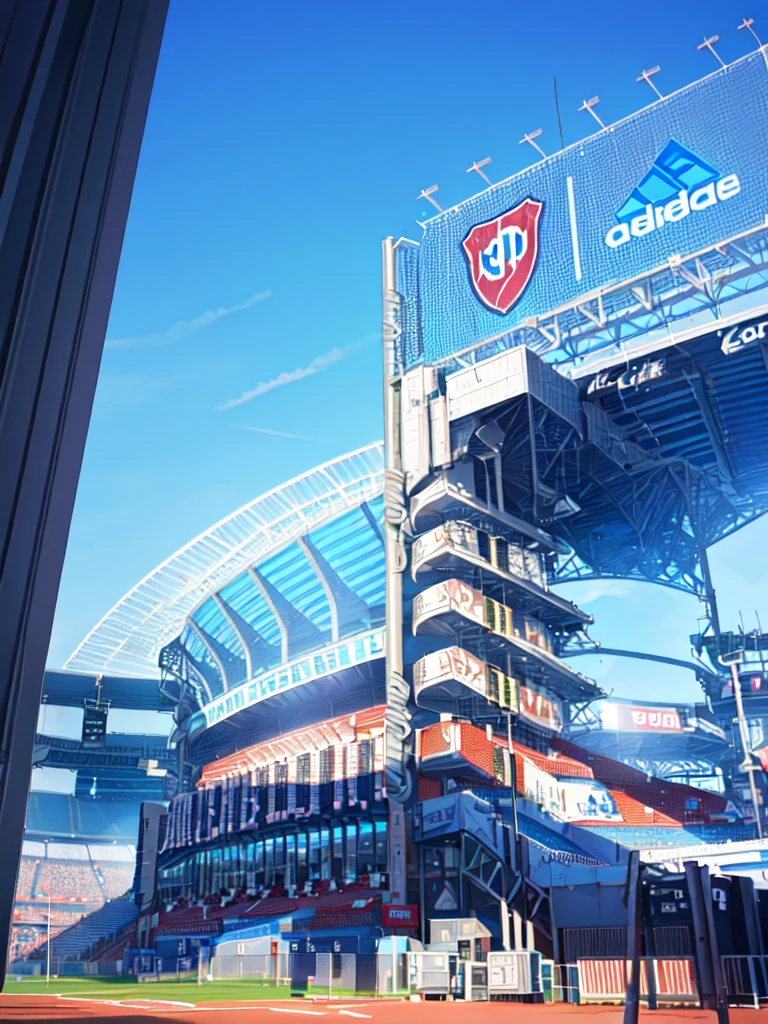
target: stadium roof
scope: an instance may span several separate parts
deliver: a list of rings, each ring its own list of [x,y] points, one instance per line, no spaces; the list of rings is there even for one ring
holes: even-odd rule
[[[154,711],[167,710],[159,691],[158,680],[159,672],[155,669],[154,678],[129,678],[92,672],[75,672],[47,669],[44,678],[42,704],[83,708],[83,699],[99,699],[112,707],[121,709]]]
[[[115,605],[89,633],[65,663],[66,669],[138,676],[156,675],[160,650],[181,633],[189,616],[203,601],[254,566],[320,526],[382,494],[383,486],[383,444],[379,442],[324,464],[250,502],[187,544],[144,578]]]

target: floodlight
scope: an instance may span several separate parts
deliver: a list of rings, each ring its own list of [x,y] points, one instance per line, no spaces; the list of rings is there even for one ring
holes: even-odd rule
[[[442,208],[435,199],[432,198],[433,194],[438,191],[438,185],[434,185],[422,191],[417,198],[418,200],[425,199],[433,205],[439,212],[443,212]]]
[[[581,107],[580,106],[579,111],[587,110],[600,126],[601,130],[606,127],[593,109],[599,102],[599,97],[596,96],[588,100],[584,100]]]
[[[658,89],[651,80],[651,77],[661,71],[660,66],[655,66],[652,68],[647,70],[643,70],[640,76],[635,80],[638,82],[645,81],[653,90],[660,99],[664,98]]]
[[[724,69],[726,65],[716,52],[714,48],[715,43],[719,42],[719,35],[714,35],[710,37],[704,37],[704,41],[696,47],[700,51],[707,48],[715,57]]]
[[[533,146],[542,157],[546,159],[546,155],[540,147],[534,140],[543,134],[543,130],[539,128],[532,132],[524,135],[523,139],[519,140],[519,144],[528,143]]]
[[[493,160],[489,157],[479,161],[473,162],[472,166],[467,169],[466,173],[476,172],[488,185],[492,185],[492,183],[485,173],[483,172],[482,168],[489,165]]]

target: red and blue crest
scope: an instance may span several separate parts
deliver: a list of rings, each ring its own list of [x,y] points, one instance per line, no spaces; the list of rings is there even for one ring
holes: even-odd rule
[[[504,315],[516,304],[524,291],[534,271],[538,254],[539,224],[543,203],[527,198],[517,206],[498,217],[473,227],[463,242],[463,248],[468,261],[473,286],[480,300],[491,309]]]

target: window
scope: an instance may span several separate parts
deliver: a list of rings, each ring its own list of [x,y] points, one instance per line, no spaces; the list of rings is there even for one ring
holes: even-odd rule
[[[369,875],[374,869],[375,856],[374,845],[373,824],[369,822],[359,822],[358,859],[358,875]]]
[[[357,874],[357,858],[356,853],[357,841],[356,828],[354,824],[346,825],[346,860],[344,868],[345,880],[350,883],[356,880]]]
[[[388,868],[387,833],[387,825],[386,821],[377,821],[375,824],[375,870],[379,872],[386,872]]]

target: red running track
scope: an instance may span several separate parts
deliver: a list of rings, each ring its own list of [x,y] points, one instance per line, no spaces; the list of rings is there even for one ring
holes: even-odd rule
[[[278,1002],[203,1004],[195,1008],[148,1001],[125,1001],[99,1002],[49,996],[20,996],[0,995],[0,1021],[31,1021],[40,1024],[57,1021],[87,1020],[95,1024],[119,1020],[124,1024],[225,1024],[241,1021],[256,1024],[309,1024],[316,1019],[321,1024],[365,1024],[465,1024],[471,1014],[473,1024],[509,1024],[512,1014],[515,1024],[557,1024],[553,1018],[568,1015],[572,1017],[600,1015],[600,1024],[623,1024],[623,1008],[611,1006],[532,1005],[515,1003],[409,1002],[402,1001],[358,1002]],[[695,1009],[640,1011],[643,1024],[717,1024],[716,1013]],[[760,1011],[749,1009],[731,1009],[731,1024],[761,1024]]]

